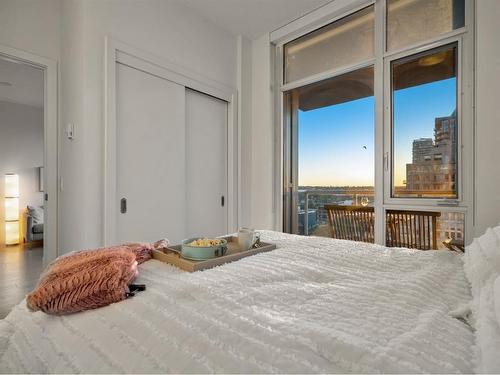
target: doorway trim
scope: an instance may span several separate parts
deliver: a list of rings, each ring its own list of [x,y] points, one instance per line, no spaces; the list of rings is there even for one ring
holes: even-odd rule
[[[107,246],[115,243],[117,239],[117,231],[116,214],[118,207],[116,192],[116,167],[117,163],[116,156],[117,147],[116,142],[116,62],[120,63],[166,79],[186,87],[228,102],[228,117],[227,121],[228,133],[227,157],[228,163],[227,178],[227,233],[234,232],[238,226],[239,196],[240,191],[239,170],[240,151],[238,147],[240,135],[237,130],[237,91],[232,88],[198,74],[187,69],[169,62],[162,58],[107,36],[105,41],[104,118],[104,178],[103,201],[104,245]]]
[[[59,214],[58,195],[58,151],[59,147],[58,126],[58,69],[57,62],[51,59],[33,54],[22,50],[0,44],[0,57],[10,59],[16,62],[27,64],[43,70],[44,74],[44,212],[44,231],[43,262],[45,266],[59,256],[58,241],[58,218]]]

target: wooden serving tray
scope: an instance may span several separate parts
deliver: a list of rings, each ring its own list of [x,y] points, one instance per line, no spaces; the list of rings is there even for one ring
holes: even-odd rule
[[[175,266],[185,271],[192,272],[208,269],[246,257],[260,253],[270,251],[276,249],[276,245],[264,242],[260,242],[252,248],[248,250],[242,250],[238,244],[237,237],[233,236],[222,237],[227,240],[227,251],[225,255],[205,260],[196,261],[183,258],[180,254],[181,245],[170,246],[167,248],[153,250],[153,259],[155,259]]]

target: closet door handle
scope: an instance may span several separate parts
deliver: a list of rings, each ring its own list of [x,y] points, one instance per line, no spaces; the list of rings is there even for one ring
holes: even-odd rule
[[[224,207],[225,203],[225,197],[223,196],[221,196],[221,206]]]
[[[127,212],[127,199],[125,198],[121,198],[120,203],[120,211],[123,215],[124,214]]]

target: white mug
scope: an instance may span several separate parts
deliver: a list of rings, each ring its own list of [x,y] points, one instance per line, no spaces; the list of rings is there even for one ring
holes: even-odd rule
[[[247,250],[253,247],[260,239],[260,237],[258,233],[253,229],[243,227],[239,229],[238,234],[238,243],[241,248],[245,250]]]

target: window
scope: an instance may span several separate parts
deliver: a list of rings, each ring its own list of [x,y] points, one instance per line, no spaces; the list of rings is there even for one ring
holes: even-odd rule
[[[392,120],[393,165],[392,170],[392,197],[403,198],[457,198],[457,185],[448,177],[456,174],[457,168],[457,73],[456,64],[457,46],[454,44],[391,62]],[[425,181],[439,181],[439,184],[425,185],[417,184],[417,176]]]
[[[465,0],[387,0],[387,42],[388,50],[393,50],[416,42],[435,37],[454,30],[463,27],[465,23]]]
[[[291,166],[299,201],[292,208],[298,233],[330,237],[327,214],[324,208],[325,204],[373,206],[374,166],[374,110],[373,87],[373,67],[370,66],[316,83],[289,91],[286,95],[294,122],[290,123],[293,144],[291,148],[294,162]]]
[[[473,192],[468,180],[472,170],[473,44],[472,26],[465,23],[472,19],[473,3],[463,0],[378,0],[374,3],[366,0],[366,6],[345,16],[345,6],[339,7],[339,17],[329,24],[295,39],[277,43],[281,71],[276,75],[281,90],[276,108],[283,108],[282,116],[283,158],[278,164],[283,167],[283,191],[277,192],[276,201],[283,201],[283,230],[294,233],[320,235],[395,246],[398,236],[404,234],[413,236],[406,246],[426,249],[449,247],[452,241],[462,247],[472,215]],[[428,220],[431,224],[419,225],[419,220]]]
[[[284,82],[287,83],[301,79],[308,76],[372,58],[374,54],[374,7],[370,6],[355,13],[288,43],[284,47]]]

